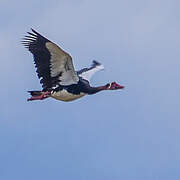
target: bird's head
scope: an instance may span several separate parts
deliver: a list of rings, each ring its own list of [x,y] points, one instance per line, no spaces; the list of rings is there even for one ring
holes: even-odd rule
[[[112,83],[108,83],[107,86],[106,84],[107,90],[112,90],[123,89],[124,87],[124,86],[117,84],[119,83],[113,82]]]

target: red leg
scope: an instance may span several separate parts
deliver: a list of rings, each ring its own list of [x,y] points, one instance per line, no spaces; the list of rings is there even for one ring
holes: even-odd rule
[[[48,92],[42,92],[42,94],[38,96],[32,96],[31,98],[27,99],[27,101],[40,100],[42,100],[48,98],[51,93],[47,91]]]

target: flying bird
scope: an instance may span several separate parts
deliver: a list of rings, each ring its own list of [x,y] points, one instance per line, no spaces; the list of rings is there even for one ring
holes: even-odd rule
[[[90,95],[105,90],[115,90],[124,88],[124,86],[120,85],[115,82],[109,83],[103,86],[94,87],[90,85],[90,80],[94,73],[104,69],[104,66],[100,63],[94,60],[92,63],[91,67],[87,68],[77,71],[75,71],[73,64],[72,57],[58,46],[54,43],[43,36],[39,33],[32,29],[31,28],[32,32],[27,32],[28,34],[23,38],[22,42],[24,45],[33,55],[35,65],[37,74],[41,84],[42,84],[42,91],[28,91],[32,97],[27,100],[29,101],[38,100],[42,100],[50,97],[58,100],[65,101],[72,101],[76,99],[80,98],[86,95]]]

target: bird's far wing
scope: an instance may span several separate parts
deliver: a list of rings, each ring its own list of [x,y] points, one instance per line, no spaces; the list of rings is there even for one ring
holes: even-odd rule
[[[99,71],[104,69],[104,66],[98,62],[94,60],[93,61],[93,62],[90,68],[85,68],[77,72],[79,76],[88,81],[90,81],[91,78],[94,74],[95,73]]]
[[[43,89],[50,89],[54,87],[56,87],[56,85],[67,85],[76,84],[80,80],[79,79],[76,72],[75,72],[72,60],[72,57],[55,44],[41,35],[39,33],[32,29],[32,33],[28,32],[29,35],[24,37],[26,38],[21,42],[27,47],[29,51],[33,54],[38,76],[41,80],[40,81],[42,84]]]

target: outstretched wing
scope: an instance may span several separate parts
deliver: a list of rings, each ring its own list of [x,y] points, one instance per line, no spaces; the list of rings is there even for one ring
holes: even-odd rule
[[[98,62],[94,60],[93,61],[93,62],[90,68],[85,68],[79,71],[77,71],[78,75],[84,79],[88,81],[90,81],[91,78],[94,74],[95,73],[99,71],[104,69],[104,66]]]
[[[52,88],[57,86],[58,85],[67,85],[76,84],[80,80],[79,79],[76,72],[75,72],[72,60],[72,57],[55,44],[41,35],[37,32],[31,28],[32,32],[28,32],[29,35],[25,36],[24,40],[22,42],[29,51],[33,54],[38,76],[41,80],[40,81],[42,84],[43,89],[52,89]]]

